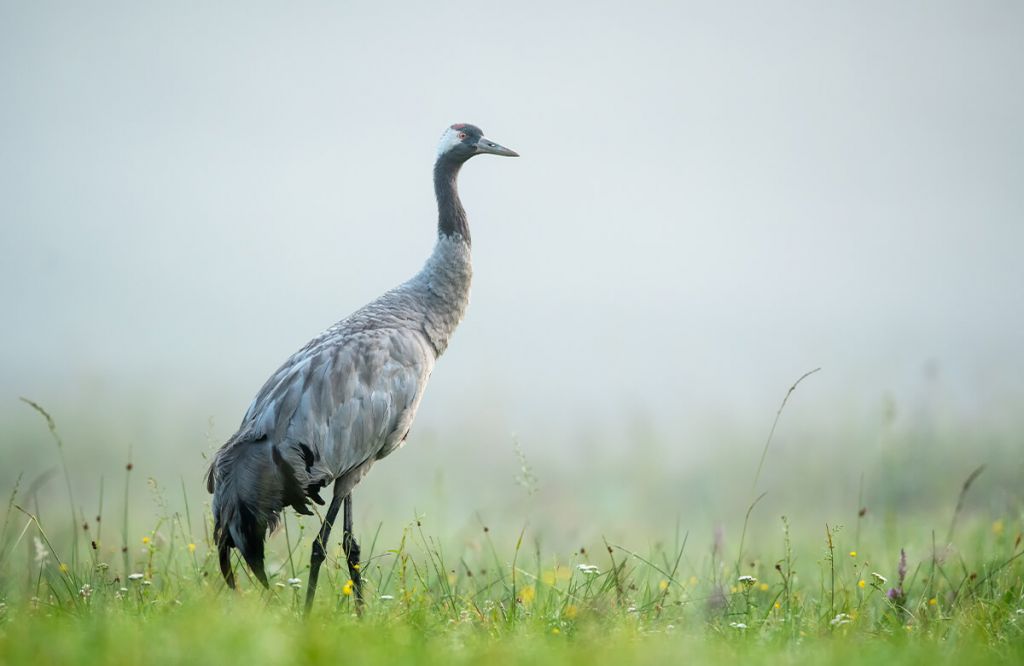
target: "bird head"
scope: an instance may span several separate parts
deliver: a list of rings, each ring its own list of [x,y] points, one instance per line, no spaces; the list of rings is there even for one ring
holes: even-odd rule
[[[456,123],[447,128],[441,139],[438,149],[438,158],[447,158],[463,162],[478,154],[489,154],[512,157],[519,157],[518,153],[484,137],[482,130],[473,125],[464,123]]]

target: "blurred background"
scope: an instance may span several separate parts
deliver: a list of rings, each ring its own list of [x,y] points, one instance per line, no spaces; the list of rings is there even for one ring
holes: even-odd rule
[[[358,491],[357,512],[364,527],[427,515],[438,529],[528,521],[552,540],[571,544],[601,534],[665,537],[674,523],[708,536],[717,522],[736,526],[754,495],[768,491],[757,513],[774,530],[782,512],[816,535],[822,520],[852,522],[861,503],[877,516],[949,515],[966,474],[986,463],[967,510],[988,518],[1021,512],[1024,378],[1024,85],[1024,5],[1013,2],[699,3],[681,2],[75,3],[2,1],[0,14],[0,492],[27,485],[59,464],[44,421],[17,398],[25,395],[50,410],[62,435],[78,503],[94,507],[103,476],[109,509],[116,510],[126,461],[136,464],[130,495],[150,507],[147,477],[200,505],[206,456],[230,435],[265,377],[314,334],[417,271],[434,243],[436,218],[430,174],[437,140],[447,124],[470,121],[523,155],[519,160],[475,159],[462,174],[461,190],[473,229],[475,278],[469,314],[434,374],[407,448],[376,467]],[[756,489],[754,475],[774,414],[792,381],[818,367],[790,398]],[[66,497],[58,474],[37,484],[40,511]]]

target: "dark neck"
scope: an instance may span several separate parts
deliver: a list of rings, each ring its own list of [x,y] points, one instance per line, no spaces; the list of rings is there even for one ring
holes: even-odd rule
[[[438,158],[434,168],[434,181],[438,210],[438,235],[451,237],[457,234],[461,235],[467,245],[471,245],[471,240],[467,217],[458,195],[457,186],[457,177],[463,163],[447,157],[443,156]]]

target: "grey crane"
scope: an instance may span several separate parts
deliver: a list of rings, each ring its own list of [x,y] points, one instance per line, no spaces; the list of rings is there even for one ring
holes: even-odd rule
[[[237,432],[217,451],[207,475],[207,488],[213,495],[214,532],[221,570],[228,587],[236,587],[230,554],[236,547],[261,585],[269,587],[263,559],[266,534],[278,525],[282,510],[290,505],[297,513],[313,515],[308,503],[324,504],[319,491],[333,482],[333,495],[312,548],[306,603],[307,612],[312,605],[332,526],[344,500],[343,547],[358,604],[362,602],[359,547],[352,529],[352,490],[374,464],[404,444],[434,364],[444,351],[467,306],[472,272],[468,220],[457,191],[457,175],[468,158],[481,154],[518,157],[517,153],[486,138],[477,126],[459,123],[446,129],[439,146],[433,174],[438,211],[437,242],[425,265],[416,275],[327,329],[286,360],[261,388],[247,410]]]

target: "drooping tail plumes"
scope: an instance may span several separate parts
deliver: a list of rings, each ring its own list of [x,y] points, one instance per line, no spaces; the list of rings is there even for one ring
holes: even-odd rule
[[[313,515],[307,505],[310,500],[323,504],[317,493],[329,480],[329,473],[315,463],[313,452],[303,444],[275,446],[265,437],[251,438],[241,431],[216,453],[207,476],[207,488],[213,495],[214,536],[217,546],[221,571],[228,586],[234,588],[235,580],[231,565],[231,549],[236,547],[255,576],[264,587],[270,587],[264,565],[264,545],[267,533],[277,528],[282,510],[287,505],[306,515]]]
[[[213,494],[214,536],[217,546],[221,571],[228,586],[234,588],[235,582],[230,559],[231,548],[237,548],[255,576],[265,587],[269,586],[264,566],[264,543],[267,532],[275,527],[282,507],[277,500],[280,496],[280,482],[271,458],[269,443],[264,439],[260,441],[236,442],[219,450],[212,464],[207,479],[208,488]]]

